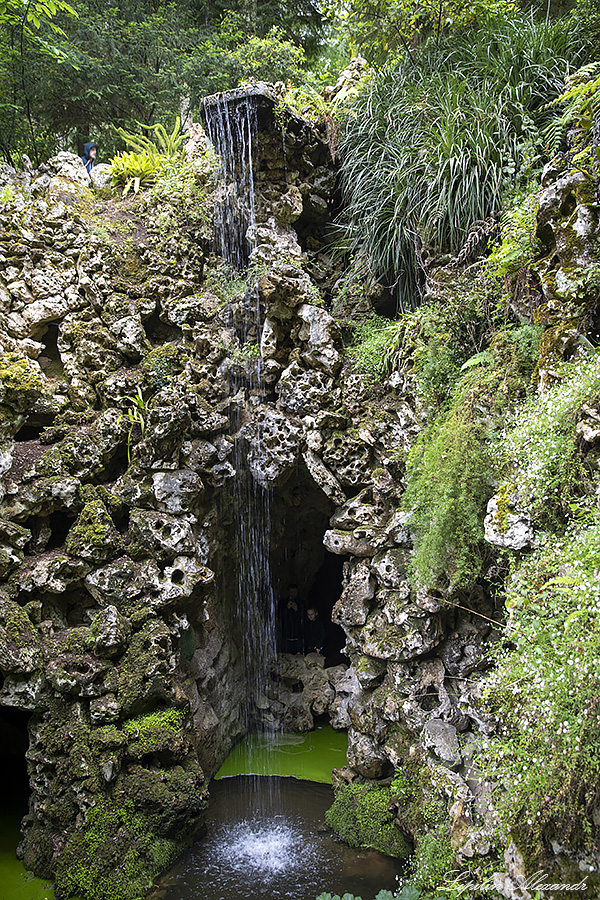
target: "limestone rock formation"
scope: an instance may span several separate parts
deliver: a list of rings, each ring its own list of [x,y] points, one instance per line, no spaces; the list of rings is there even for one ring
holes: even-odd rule
[[[97,836],[108,867],[127,853],[142,883],[167,866],[201,827],[208,780],[249,725],[260,722],[305,732],[322,716],[349,733],[348,768],[337,775],[340,781],[380,780],[388,790],[391,773],[420,765],[419,803],[440,803],[452,828],[453,847],[466,858],[490,851],[488,787],[476,771],[476,739],[491,728],[477,696],[477,681],[493,629],[493,599],[477,584],[452,605],[442,593],[415,587],[409,574],[414,537],[410,513],[401,509],[405,456],[423,422],[410,376],[398,373],[377,386],[351,368],[331,300],[340,277],[324,246],[336,173],[324,135],[295,113],[287,118],[284,154],[272,89],[254,86],[261,137],[255,162],[256,218],[249,230],[251,277],[240,279],[216,254],[203,209],[166,235],[160,211],[144,205],[128,214],[114,197],[103,210],[109,234],[101,238],[78,203],[90,180],[77,158],[60,153],[28,185],[2,170],[19,194],[13,210],[0,212],[0,487],[0,704],[28,711],[31,800],[21,851],[28,868],[57,879],[58,896],[68,896],[77,859],[86,866],[84,834]],[[325,562],[341,573],[338,596],[331,599],[332,621],[344,630],[344,663],[326,667],[322,656],[278,654],[258,695],[245,679],[243,659],[247,635],[235,610],[239,597],[236,527],[250,496],[256,504],[269,496],[270,566],[278,591],[293,570],[307,591]],[[579,180],[571,177],[546,188],[539,225],[556,245],[553,299],[561,290],[571,260],[586,258],[583,238],[568,246],[564,231],[596,235],[596,224],[582,208]],[[527,548],[534,538],[529,518],[512,489],[490,500],[484,535],[493,546]],[[197,128],[187,149],[206,205],[221,208],[227,187],[209,181],[204,134]],[[579,441],[597,452],[599,414],[590,406],[575,427]],[[120,215],[132,215],[132,243],[120,240]],[[559,227],[556,211],[567,203],[575,219]],[[408,831],[400,797],[395,821]],[[513,863],[501,890],[517,875]],[[253,721],[243,719],[249,700]]]

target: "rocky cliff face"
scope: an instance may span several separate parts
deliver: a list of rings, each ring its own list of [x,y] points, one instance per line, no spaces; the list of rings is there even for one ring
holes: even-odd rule
[[[303,120],[279,113],[272,97],[263,107],[256,161],[256,220],[248,279],[228,270],[213,251],[211,215],[225,195],[197,134],[190,194],[131,201],[92,192],[78,159],[62,153],[38,173],[0,171],[5,198],[0,216],[0,475],[0,576],[0,703],[30,712],[28,763],[32,796],[21,848],[27,867],[56,879],[59,895],[121,896],[129,883],[142,893],[150,877],[165,868],[201,825],[208,779],[246,727],[242,711],[248,690],[240,660],[243,635],[236,614],[234,522],[246,512],[236,506],[235,479],[248,476],[271,493],[271,565],[278,586],[292,573],[307,590],[327,553],[343,557],[343,586],[332,617],[344,630],[350,666],[324,670],[320,662],[280,656],[264,696],[250,698],[258,717],[304,730],[322,713],[349,732],[348,768],[337,774],[339,783],[387,778],[397,766],[421,772],[411,807],[437,798],[450,812],[453,848],[465,859],[488,852],[496,824],[487,786],[474,763],[478,738],[492,727],[478,709],[478,674],[486,667],[486,646],[496,638],[494,598],[479,585],[451,606],[442,595],[412,588],[407,573],[413,538],[407,515],[399,511],[406,452],[421,426],[421,414],[411,378],[397,373],[379,385],[354,372],[344,354],[343,327],[331,310],[347,305],[324,245],[336,174],[324,138]],[[408,840],[429,825],[398,801],[397,820]],[[234,443],[244,447],[244,471],[235,471]]]

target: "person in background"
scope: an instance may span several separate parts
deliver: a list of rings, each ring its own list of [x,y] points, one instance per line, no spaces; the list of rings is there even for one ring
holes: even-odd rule
[[[84,155],[80,157],[88,173],[89,173],[96,163],[97,150],[97,146],[95,142],[89,142],[84,145]]]
[[[309,653],[314,652],[320,655],[324,655],[324,648],[326,636],[326,631],[325,626],[320,617],[317,609],[313,607],[307,609],[307,616],[304,635],[305,653]]]
[[[279,606],[283,652],[295,654],[302,654],[304,649],[304,627],[304,610],[303,605],[298,596],[298,585],[291,583],[288,589],[288,596],[281,600]]]

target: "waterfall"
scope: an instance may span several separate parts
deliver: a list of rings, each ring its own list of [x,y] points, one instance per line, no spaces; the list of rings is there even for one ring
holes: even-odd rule
[[[220,255],[235,269],[240,270],[247,265],[251,248],[247,236],[248,229],[255,225],[255,202],[253,153],[257,132],[257,113],[255,103],[248,96],[237,102],[231,107],[224,94],[219,94],[209,105],[205,99],[204,111],[209,139],[222,164],[223,187],[221,196],[215,206],[215,234]]]
[[[246,729],[259,725],[262,720],[260,710],[266,707],[265,689],[271,664],[276,653],[276,625],[275,602],[270,565],[271,523],[270,494],[252,476],[248,464],[247,437],[243,419],[252,417],[251,407],[257,404],[264,391],[261,358],[256,351],[256,364],[247,368],[246,377],[233,384],[237,403],[232,414],[232,432],[234,436],[233,462],[236,473],[233,490],[235,548],[237,576],[235,604],[242,662],[247,686],[244,714]],[[253,98],[245,97],[230,103],[222,93],[205,105],[205,118],[209,139],[221,160],[223,187],[216,205],[215,243],[222,257],[237,271],[247,266],[253,248],[252,237],[255,233],[255,196],[254,173],[257,130],[257,111]],[[243,348],[252,343],[259,351],[261,324],[259,297],[249,277],[237,336]],[[262,438],[258,422],[252,438],[259,456]]]

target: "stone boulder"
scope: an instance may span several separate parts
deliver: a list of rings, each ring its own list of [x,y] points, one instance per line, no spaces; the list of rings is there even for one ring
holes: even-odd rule
[[[516,491],[505,490],[491,498],[487,506],[487,512],[484,522],[484,535],[487,542],[493,545],[518,550],[531,546],[534,540],[534,533],[530,513],[521,507],[519,496]]]
[[[334,344],[340,339],[339,327],[331,315],[323,308],[304,303],[297,309],[297,315],[301,322],[293,331],[296,340],[300,342],[302,359],[308,366],[322,370],[331,376],[335,376],[341,365],[341,357]]]

